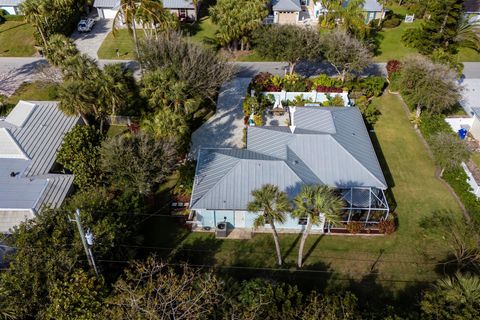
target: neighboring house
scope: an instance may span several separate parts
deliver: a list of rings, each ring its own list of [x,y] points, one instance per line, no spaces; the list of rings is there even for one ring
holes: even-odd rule
[[[103,19],[114,19],[117,14],[120,7],[120,0],[95,0],[93,5],[97,10],[98,16]]]
[[[307,0],[272,0],[272,5],[273,19],[267,21],[280,24],[301,24],[316,23],[321,15],[325,14],[329,11],[322,5],[321,1]],[[363,7],[365,15],[365,24],[375,19],[384,19],[385,15],[385,11],[382,5],[376,0],[365,0]],[[349,1],[350,0],[345,0],[342,5],[347,6]]]
[[[0,0],[0,10],[4,10],[5,11],[9,14],[12,15],[16,15],[20,14],[20,12],[19,8],[20,4],[24,2],[26,0]]]
[[[201,149],[199,153],[190,206],[197,230],[215,230],[218,224],[226,220],[229,228],[241,228],[252,229],[254,220],[258,215],[247,211],[247,203],[253,199],[251,193],[266,184],[276,185],[292,199],[305,184],[319,184],[334,187],[345,201],[345,207],[342,213],[343,229],[349,221],[359,221],[369,227],[374,226],[382,219],[388,217],[389,209],[384,192],[388,187],[360,112],[356,107],[341,108],[311,107],[294,107],[289,109],[291,127],[281,126],[247,127],[247,149]],[[284,232],[297,232],[303,229],[306,221],[288,217],[285,223],[276,227]],[[314,232],[322,233],[331,229],[323,223],[319,226],[314,226]]]
[[[193,0],[162,0],[163,7],[167,9],[172,13],[176,15],[181,20],[191,20],[195,21],[197,18],[196,16],[197,12]]]
[[[373,20],[378,19],[384,19],[385,17],[385,11],[386,11],[383,7],[382,3],[381,5],[377,0],[365,0],[363,5],[363,9],[365,17],[365,23],[368,23]],[[350,0],[347,0],[343,2],[343,7],[347,6]]]
[[[69,117],[59,110],[56,102],[38,102],[20,101],[6,118],[0,120],[0,233],[6,233],[21,222],[32,218],[46,206],[55,208],[60,206],[72,186],[74,175],[54,173],[50,172],[55,165],[56,153],[61,145],[64,135],[79,122],[79,117]]]
[[[273,18],[273,23],[282,24],[297,24],[300,20],[300,13],[302,9],[300,2],[300,0],[272,0],[272,9],[274,17]]]

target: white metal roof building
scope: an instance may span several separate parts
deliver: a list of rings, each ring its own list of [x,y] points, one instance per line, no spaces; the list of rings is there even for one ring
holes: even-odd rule
[[[58,108],[56,102],[44,102],[20,101],[5,119],[0,120],[0,232],[5,232],[25,219],[33,218],[45,206],[56,207],[60,206],[67,194],[73,182],[73,175],[49,173],[55,163],[56,153],[62,142],[64,135],[79,122],[79,117],[67,117]]]
[[[345,223],[354,219],[368,223],[378,223],[379,219],[387,217],[389,209],[384,192],[388,187],[360,112],[357,108],[332,107],[299,107],[290,109],[290,119],[292,123],[291,127],[281,126],[247,127],[247,149],[200,149],[190,207],[202,211],[221,210],[223,216],[228,216],[225,210],[246,211],[248,202],[252,200],[252,191],[266,184],[276,185],[292,199],[299,191],[303,185],[310,184],[328,185],[338,190],[346,205],[343,219]]]

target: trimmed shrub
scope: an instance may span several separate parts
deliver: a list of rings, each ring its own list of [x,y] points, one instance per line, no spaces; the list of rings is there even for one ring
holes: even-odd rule
[[[467,181],[467,175],[461,167],[457,169],[445,171],[442,177],[453,189],[463,204],[478,228],[480,224],[480,202],[476,196],[471,192],[471,188]]]
[[[357,91],[361,91],[365,96],[370,97],[374,96],[377,97],[381,95],[382,94],[385,87],[386,81],[383,77],[377,76],[371,76],[366,78],[362,79],[357,82],[353,83],[353,88]]]
[[[385,220],[381,220],[378,225],[380,233],[384,234],[389,235],[394,233],[396,228],[395,221],[392,219],[389,219]]]
[[[356,234],[362,231],[363,229],[363,224],[364,223],[355,221],[351,221],[347,224],[346,228],[348,232],[352,234]]]
[[[430,140],[430,138],[436,134],[444,132],[447,133],[453,133],[453,131],[449,125],[445,121],[445,115],[429,115],[425,113],[421,115],[420,120],[420,125],[419,127],[421,132],[425,139]]]
[[[383,20],[382,27],[387,28],[393,28],[398,27],[401,23],[401,19],[395,16],[392,16],[391,18],[384,21]]]

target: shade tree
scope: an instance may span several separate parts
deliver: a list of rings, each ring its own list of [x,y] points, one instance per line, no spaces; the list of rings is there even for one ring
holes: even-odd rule
[[[396,83],[407,103],[416,110],[416,119],[420,117],[422,110],[430,114],[437,114],[442,113],[452,108],[460,100],[460,88],[456,81],[456,73],[446,65],[434,63],[425,57],[419,56],[410,56],[402,62],[402,68],[396,81]]]
[[[269,26],[264,26],[260,28],[254,33],[253,40],[256,50],[260,56],[277,61],[287,61],[289,64],[289,73],[292,74],[297,63],[303,60],[315,60],[321,58],[322,54],[321,48],[320,37],[316,31],[299,26],[291,25],[273,25]]]
[[[372,62],[372,54],[369,48],[364,43],[345,32],[337,29],[321,35],[321,46],[324,57],[333,67],[339,75],[343,84],[347,76],[364,71]]]
[[[441,167],[441,176],[445,170],[453,170],[459,168],[462,162],[468,161],[470,157],[470,152],[465,142],[461,140],[456,136],[450,133],[441,132],[436,134],[430,138],[430,144],[436,163]]]

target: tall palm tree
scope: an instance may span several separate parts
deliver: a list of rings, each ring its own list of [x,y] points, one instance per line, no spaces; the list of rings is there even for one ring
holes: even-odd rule
[[[461,20],[459,22],[454,40],[459,46],[472,49],[480,53],[480,22],[476,21],[469,21],[468,18],[462,16]]]
[[[79,52],[72,40],[61,34],[55,34],[48,38],[48,46],[45,51],[46,57],[51,64],[58,67],[64,64],[67,59],[72,57],[78,54]]]
[[[96,107],[97,97],[96,92],[92,86],[91,86],[89,81],[75,80],[71,79],[64,82],[59,89],[59,94],[60,102],[59,107],[65,114],[70,116],[79,115],[88,126],[89,124],[88,115],[93,114],[98,118],[100,113]]]
[[[137,57],[140,53],[139,46],[139,41],[137,33],[137,23],[140,22],[139,16],[146,21],[151,22],[163,20],[158,16],[165,13],[161,4],[154,0],[144,0],[140,1],[136,0],[121,0],[120,4],[120,8],[113,20],[112,34],[115,36],[119,22],[123,20],[129,31],[132,34],[135,46]]]
[[[46,31],[44,27],[44,24],[47,20],[46,10],[44,1],[31,0],[27,0],[20,4],[20,10],[24,17],[25,21],[31,24],[35,27],[41,38],[44,46],[46,49],[47,45],[47,38]]]
[[[278,264],[282,266],[282,258],[278,234],[274,223],[284,223],[286,219],[286,213],[290,211],[291,207],[286,193],[279,190],[278,187],[270,184],[266,184],[259,189],[252,191],[253,200],[247,204],[247,210],[250,212],[257,213],[258,217],[254,221],[254,227],[257,228],[269,224],[271,228],[277,254]]]
[[[115,116],[118,110],[127,103],[126,98],[129,89],[125,81],[125,70],[121,64],[111,64],[105,66],[103,72],[99,74],[101,78],[96,81],[98,87],[98,91],[100,102],[110,107],[110,112],[112,116]]]
[[[365,23],[365,19],[363,9],[364,0],[350,0],[346,6],[342,6],[339,13],[342,21],[341,26],[342,29],[351,34],[357,36],[366,31],[368,27]]]
[[[307,226],[303,232],[300,244],[298,258],[298,267],[301,268],[303,263],[303,253],[306,240],[311,231],[312,225],[320,225],[324,219],[331,223],[336,223],[339,219],[339,213],[343,206],[343,202],[334,192],[332,189],[327,186],[308,185],[303,187],[300,193],[294,199],[295,208],[291,215],[295,217],[307,219]]]
[[[166,108],[163,108],[152,116],[144,119],[141,124],[142,125],[142,129],[152,134],[156,139],[167,138],[177,142],[182,150],[187,147],[188,141],[189,127],[185,117],[181,114],[170,110]]]

